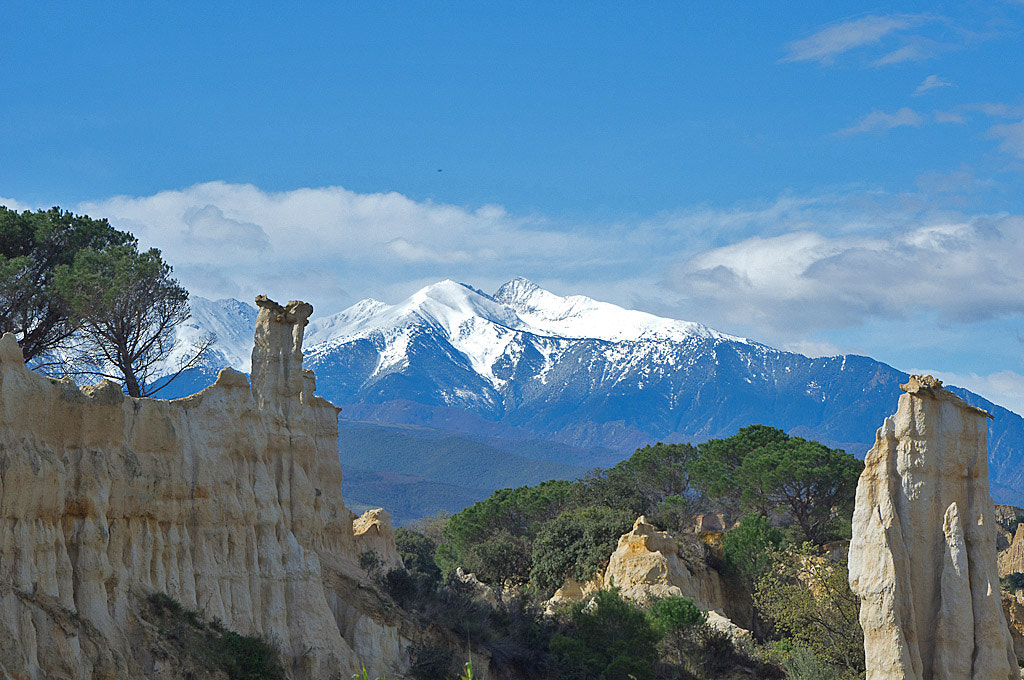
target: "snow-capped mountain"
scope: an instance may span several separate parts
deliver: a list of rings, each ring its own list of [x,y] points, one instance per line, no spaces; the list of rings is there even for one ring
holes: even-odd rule
[[[247,373],[251,370],[251,355],[254,343],[253,332],[257,311],[255,307],[234,299],[210,300],[192,295],[190,299],[191,319],[177,328],[174,352],[163,362],[166,368],[161,372],[168,373],[184,359],[192,356],[192,348],[203,341],[210,333],[214,334],[216,340],[205,363],[213,367],[230,366]]]
[[[432,426],[482,436],[543,439],[581,447],[603,447],[624,451],[658,440],[695,441],[734,434],[738,428],[754,423],[768,424],[863,455],[873,442],[875,430],[892,411],[906,374],[867,357],[852,355],[812,359],[713,330],[698,323],[668,319],[579,296],[560,297],[522,278],[504,284],[493,296],[449,280],[430,285],[396,305],[366,299],[333,316],[313,320],[306,330],[306,366],[316,371],[318,392],[344,409],[342,417]],[[990,426],[990,463],[994,495],[1005,500],[1022,501],[1024,419],[969,392],[958,390],[966,399],[997,416]],[[207,328],[230,340],[221,351],[224,361],[247,371],[255,309],[234,301],[200,301],[193,302],[194,334]],[[176,390],[200,388],[186,379]],[[195,381],[213,379],[209,370]]]

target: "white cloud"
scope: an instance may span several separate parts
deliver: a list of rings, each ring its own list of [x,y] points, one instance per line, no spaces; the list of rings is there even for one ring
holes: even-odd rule
[[[841,22],[820,30],[809,37],[787,43],[786,48],[787,53],[783,60],[787,62],[816,61],[827,64],[832,63],[835,57],[844,53],[861,47],[878,43],[891,34],[914,27],[929,20],[926,15],[901,15],[879,16],[871,15]]]
[[[1024,375],[1008,370],[1001,371],[985,375],[980,375],[976,373],[955,373],[925,369],[916,369],[909,372],[919,374],[930,374],[947,384],[967,389],[983,397],[1020,415],[1024,415]]]
[[[11,210],[21,212],[28,210],[33,210],[34,208],[26,204],[20,202],[14,199],[0,197],[0,206],[3,206]]]
[[[915,111],[907,107],[903,107],[891,114],[875,110],[861,118],[856,124],[838,131],[834,134],[841,136],[846,136],[868,132],[882,132],[899,127],[909,126],[914,127],[920,126],[924,121],[923,117]]]
[[[926,77],[917,87],[913,94],[917,96],[921,95],[930,90],[946,87],[951,87],[952,83],[942,79],[941,77],[935,74],[933,74]]]
[[[999,145],[999,149],[1004,152],[1018,157],[1024,159],[1024,120],[1016,123],[996,125],[989,129],[989,135],[998,138],[1002,140]]]
[[[175,269],[175,275],[195,294],[206,297],[230,296],[249,299],[259,292],[286,299],[300,297],[319,305],[322,312],[334,311],[353,301],[352,296],[383,296],[393,286],[404,296],[410,283],[452,277],[494,285],[517,274],[579,275],[580,271],[619,262],[626,256],[616,238],[601,234],[588,235],[548,225],[543,218],[512,217],[501,206],[484,206],[477,209],[414,200],[397,193],[360,194],[340,187],[310,188],[268,193],[254,186],[214,182],[142,197],[120,196],[78,205],[75,212],[107,217],[115,226],[133,232],[145,247],[158,246]]]
[[[669,274],[667,284],[679,293],[683,306],[716,310],[725,323],[758,328],[767,335],[798,338],[813,330],[856,326],[871,318],[901,319],[923,311],[933,312],[946,321],[968,323],[1024,313],[1024,267],[1024,217],[1011,215],[962,217],[958,219],[920,218],[916,227],[896,226],[903,217],[895,214],[886,227],[830,235],[819,231],[802,230],[769,237],[753,237],[701,253],[678,264]]]
[[[813,358],[837,356],[845,353],[843,349],[832,343],[824,341],[802,340],[782,344],[781,349],[800,354]]]

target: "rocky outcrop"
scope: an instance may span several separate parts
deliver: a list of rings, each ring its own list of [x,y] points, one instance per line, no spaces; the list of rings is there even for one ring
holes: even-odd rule
[[[1024,661],[1024,602],[1020,601],[1024,594],[1002,591],[1001,598],[1004,616],[1007,622],[1012,641],[1014,652],[1019,664]]]
[[[1024,572],[1024,523],[1017,526],[1012,539],[1007,547],[999,553],[997,558],[998,574],[1001,577],[1014,573]]]
[[[986,437],[988,415],[943,388],[940,382],[928,376],[912,376],[903,389],[897,410],[878,431],[858,485],[849,558],[850,586],[861,599],[860,619],[864,632],[868,680],[914,679],[991,680],[1018,678],[1017,664],[1001,606],[995,555],[994,506],[989,494]]]
[[[396,547],[395,538],[389,515],[386,510],[378,508],[368,510],[353,521],[353,533],[357,550],[361,559],[361,563],[365,561],[362,557],[368,553],[372,554],[374,566],[383,574],[393,569],[404,568],[404,563]]]
[[[390,563],[396,558],[387,514],[363,520],[359,538],[353,533],[353,515],[341,501],[335,406],[316,396],[313,372],[302,369],[302,336],[312,306],[298,301],[281,305],[260,297],[251,385],[243,374],[224,368],[213,385],[193,396],[172,401],[127,398],[113,382],[80,389],[71,382],[52,380],[27,370],[13,335],[3,335],[0,347],[0,678],[182,678],[187,666],[160,662],[148,641],[155,634],[140,605],[149,594],[161,592],[233,630],[266,637],[280,648],[290,678],[346,677],[364,663],[373,676],[401,677],[408,666],[409,641],[399,620],[374,605],[359,585],[366,578],[358,564],[361,551],[374,550]]]
[[[568,603],[581,602],[591,597],[604,587],[604,577],[603,572],[598,572],[590,579],[582,583],[571,577],[567,578],[564,584],[556,591],[552,597],[545,602],[545,613],[551,614]]]
[[[659,530],[642,516],[636,520],[631,531],[620,537],[617,547],[611,556],[604,575],[604,588],[617,587],[623,596],[638,602],[643,602],[653,597],[682,596],[692,599],[697,606],[704,610],[723,609],[722,587],[718,574],[697,558],[687,560],[681,555],[678,541],[667,532]]]

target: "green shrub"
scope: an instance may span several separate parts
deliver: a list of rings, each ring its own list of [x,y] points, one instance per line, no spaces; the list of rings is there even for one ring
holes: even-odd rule
[[[534,542],[530,582],[543,596],[549,596],[570,577],[582,582],[592,577],[596,572],[604,567],[615,548],[619,537],[629,529],[635,519],[630,513],[605,507],[587,507],[567,510],[543,526]]]
[[[208,664],[219,668],[232,680],[284,680],[285,674],[277,651],[271,644],[259,637],[242,635],[225,628],[217,618],[208,625],[199,613],[186,608],[178,602],[164,593],[153,593],[147,599],[161,620],[160,632],[162,636],[182,642],[188,652]]]
[[[653,601],[646,613],[652,628],[662,637],[671,632],[683,630],[704,624],[707,619],[707,613],[699,609],[690,598],[675,596],[671,596]]]
[[[799,551],[791,550],[774,552],[772,566],[757,580],[754,593],[754,604],[759,614],[774,625],[777,633],[792,639],[794,646],[803,646],[825,663],[854,672],[862,672],[864,668],[863,632],[859,623],[859,601],[849,588],[846,562],[834,562],[820,555],[812,544],[806,544]]]
[[[1024,573],[1020,572],[1014,572],[1000,578],[1002,586],[1008,590],[1012,591],[1016,591],[1024,589]]]
[[[786,680],[836,680],[835,669],[829,665],[822,662],[813,652],[802,646],[797,645],[793,648],[783,662],[783,667],[786,674]]]
[[[737,526],[727,532],[723,538],[723,559],[726,569],[741,576],[751,584],[756,580],[770,563],[769,552],[781,546],[783,535],[780,530],[770,526],[768,519],[762,515],[752,513],[743,516]]]
[[[578,604],[571,609],[571,631],[553,636],[549,649],[557,661],[563,680],[589,680],[593,678],[604,680],[654,680],[653,666],[657,658],[656,644],[659,638],[644,613],[620,597],[616,589],[599,591],[590,605]]]

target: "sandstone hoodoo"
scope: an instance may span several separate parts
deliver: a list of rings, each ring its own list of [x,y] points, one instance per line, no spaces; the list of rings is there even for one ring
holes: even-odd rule
[[[227,367],[203,392],[173,401],[127,398],[113,382],[82,388],[28,371],[13,335],[3,335],[0,347],[0,676],[16,678],[188,678],[186,665],[163,650],[159,626],[145,616],[147,598],[160,593],[238,633],[265,637],[279,647],[286,674],[292,678],[343,677],[363,664],[376,676],[401,677],[408,666],[410,640],[402,634],[402,621],[374,606],[358,585],[367,579],[359,558],[370,551],[390,567],[399,562],[387,513],[374,513],[358,522],[341,500],[336,408],[315,395],[313,372],[302,369],[302,337],[311,306],[298,301],[281,306],[261,296],[250,384],[244,375]]]
[[[967,404],[930,376],[911,376],[901,395],[896,413],[879,429],[857,489],[849,567],[851,588],[861,599],[860,620],[864,631],[867,680],[898,679],[1001,680],[1019,677],[1012,642],[1002,610],[996,560],[994,505],[989,493],[986,438],[988,413]]]

